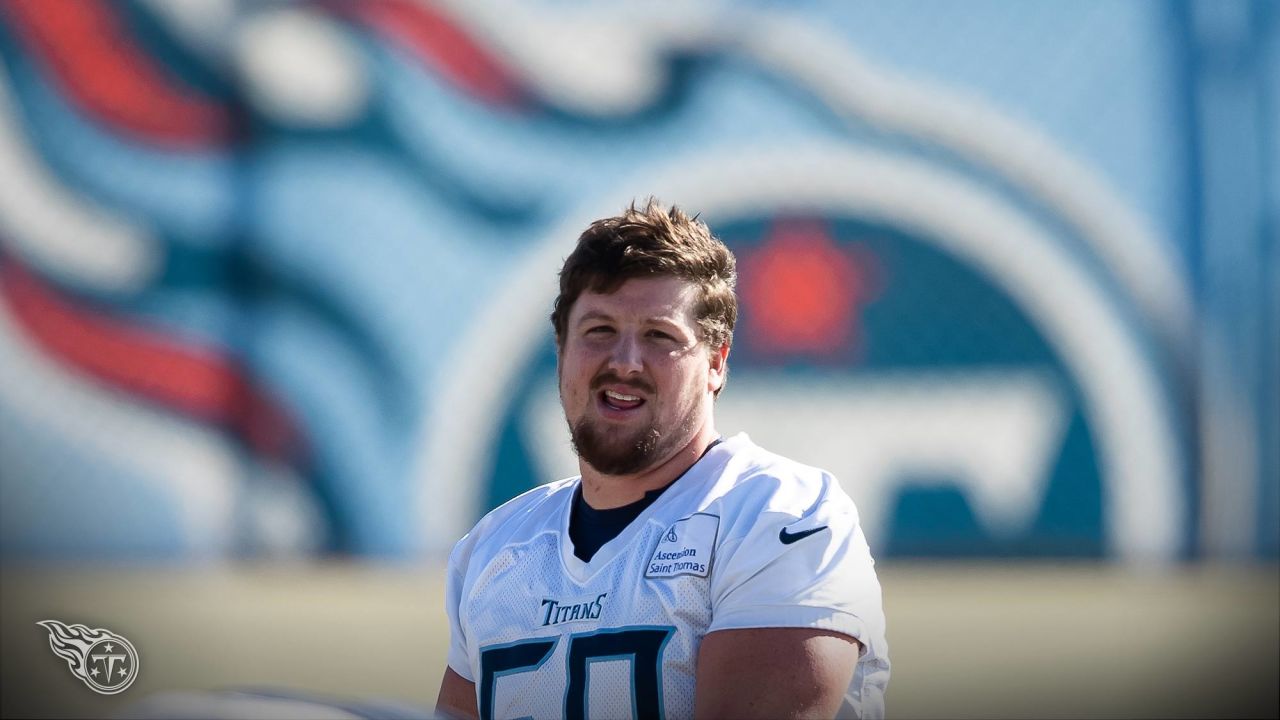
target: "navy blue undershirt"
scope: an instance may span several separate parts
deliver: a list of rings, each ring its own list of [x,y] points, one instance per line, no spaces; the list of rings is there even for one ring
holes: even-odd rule
[[[706,455],[711,449],[721,442],[722,438],[717,438],[704,451],[697,461],[667,485],[646,492],[643,498],[633,503],[616,508],[598,510],[591,507],[583,498],[581,483],[575,490],[569,523],[569,538],[574,548],[575,556],[587,563],[601,547],[615,537]]]

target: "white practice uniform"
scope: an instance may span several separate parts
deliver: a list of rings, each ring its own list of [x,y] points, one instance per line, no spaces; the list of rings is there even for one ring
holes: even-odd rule
[[[863,649],[839,716],[881,718],[889,670],[881,591],[853,502],[830,474],[767,452],[740,434],[715,446],[588,562],[576,558],[567,528],[578,478],[557,481],[526,492],[489,513],[456,546],[449,559],[446,605],[451,627],[448,666],[476,686],[481,718],[541,718],[692,717],[697,656],[702,637],[713,631],[738,628],[799,627],[834,630],[858,639]]]

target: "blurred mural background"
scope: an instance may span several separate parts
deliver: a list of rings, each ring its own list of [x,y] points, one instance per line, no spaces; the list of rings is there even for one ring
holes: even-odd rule
[[[700,214],[739,256],[742,312],[718,425],[837,475],[854,498],[883,572],[895,666],[889,713],[909,716],[1275,714],[1280,528],[1280,8],[1267,0],[665,3],[150,0],[0,0],[0,559],[3,569],[3,714],[102,715],[152,691],[253,684],[392,698],[429,708],[443,667],[442,556],[484,511],[530,486],[577,472],[556,398],[549,314],[559,264],[586,223],[651,194]],[[128,697],[99,698],[72,682],[34,621],[55,616],[129,635],[152,664]],[[316,659],[358,656],[366,672]],[[973,663],[972,644],[990,642],[986,663]]]

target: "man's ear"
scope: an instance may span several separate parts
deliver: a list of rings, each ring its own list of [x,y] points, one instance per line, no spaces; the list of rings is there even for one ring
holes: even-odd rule
[[[723,387],[727,377],[727,361],[730,351],[730,344],[726,343],[718,348],[710,348],[709,357],[709,376],[708,389],[716,395]]]

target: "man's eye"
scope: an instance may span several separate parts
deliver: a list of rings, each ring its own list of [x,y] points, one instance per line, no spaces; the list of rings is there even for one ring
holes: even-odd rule
[[[662,331],[654,330],[649,331],[649,336],[665,340],[674,340],[674,337],[667,333]]]
[[[593,326],[586,331],[586,335],[597,335],[610,333],[614,330],[608,326]]]

